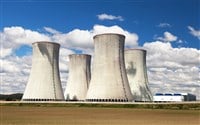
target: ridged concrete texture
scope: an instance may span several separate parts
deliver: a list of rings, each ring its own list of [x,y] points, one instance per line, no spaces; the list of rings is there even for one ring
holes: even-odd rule
[[[89,84],[90,80],[91,73],[90,72],[90,67],[91,57],[90,55],[82,54],[71,54],[73,55],[69,55],[69,75],[67,84],[65,92],[65,99],[68,100],[85,100]]]
[[[152,95],[149,88],[148,87],[148,80],[146,64],[146,50],[140,49],[127,49],[129,50],[125,50],[125,62],[127,74],[132,93],[135,101],[152,101]]]
[[[64,96],[63,91],[61,85],[59,71],[59,63],[58,65],[59,57],[59,49],[60,45],[56,43],[46,42],[36,42],[32,44],[33,46],[33,50],[32,65],[31,72],[29,78],[22,100],[27,101],[53,101],[64,100]]]
[[[94,36],[94,57],[90,84],[86,99],[88,101],[132,101],[132,96],[128,82],[128,80],[126,74],[124,60],[124,44],[125,36],[118,34],[102,34]]]

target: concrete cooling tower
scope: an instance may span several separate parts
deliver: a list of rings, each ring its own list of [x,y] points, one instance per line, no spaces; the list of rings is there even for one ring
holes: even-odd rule
[[[120,101],[124,102],[133,100],[128,81],[126,74],[125,66],[124,61],[124,44],[125,36],[118,34],[102,34],[94,36],[94,56],[90,86],[89,87],[86,99],[88,101]]]
[[[82,54],[71,54],[73,55],[69,55],[69,75],[67,84],[65,92],[65,99],[68,100],[85,100],[89,84],[90,80],[91,73],[90,72],[90,67],[91,57],[90,55]]]
[[[125,62],[127,75],[129,82],[131,90],[132,93],[135,101],[152,101],[152,96],[149,88],[148,87],[148,79],[147,75],[146,60],[146,50],[140,49],[129,49],[125,51]]]
[[[33,45],[33,49],[32,66],[31,71],[27,85],[24,94],[22,98],[23,101],[57,101],[64,100],[64,96],[61,85],[59,71],[59,66],[58,62],[59,58],[59,49],[60,45],[56,43],[46,42],[36,42],[31,45]]]

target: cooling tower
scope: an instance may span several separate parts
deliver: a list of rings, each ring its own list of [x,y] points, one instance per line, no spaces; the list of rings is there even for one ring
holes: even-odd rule
[[[125,51],[125,62],[127,75],[129,82],[129,83],[133,97],[135,101],[152,101],[152,96],[149,88],[148,87],[148,79],[147,75],[146,60],[146,50],[140,49],[129,49]]]
[[[36,42],[32,44],[33,48],[32,66],[31,71],[27,85],[24,94],[22,98],[23,101],[55,101],[64,100],[64,97],[61,85],[59,71],[59,66],[58,62],[59,58],[59,49],[60,45],[56,43],[46,42]]]
[[[91,57],[90,55],[82,54],[71,54],[73,55],[69,55],[69,75],[67,84],[65,92],[65,99],[68,100],[85,100],[89,84],[90,80],[90,74],[91,76],[90,69],[90,65]]]
[[[125,36],[118,34],[102,34],[94,36],[94,57],[91,78],[91,80],[86,99],[88,101],[132,101],[132,95],[130,90],[130,86],[129,86],[125,68],[124,59],[124,44]]]

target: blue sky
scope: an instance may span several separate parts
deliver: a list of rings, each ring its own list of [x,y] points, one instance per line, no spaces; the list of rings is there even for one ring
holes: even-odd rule
[[[197,29],[200,27],[200,15],[200,4],[198,0],[168,0],[164,1],[156,0],[132,0],[124,1],[116,0],[119,2],[114,2],[109,0],[104,2],[92,1],[87,1],[87,0],[83,2],[79,1],[63,1],[47,0],[48,2],[36,0],[21,0],[17,2],[7,0],[3,0],[2,4],[1,23],[0,29],[3,29],[3,27],[12,26],[21,26],[28,29],[37,30],[41,29],[45,26],[51,27],[57,30],[62,32],[66,32],[72,30],[76,28],[83,29],[91,29],[94,24],[100,24],[108,26],[117,25],[131,32],[135,32],[140,36],[139,43],[141,46],[144,42],[152,40],[154,35],[159,35],[160,37],[165,30],[166,30],[174,34],[184,41],[187,41],[187,45],[186,43],[182,45],[188,47],[199,48],[199,40],[195,38],[188,34],[188,30],[187,26],[191,26]],[[119,15],[123,17],[125,21],[121,21],[103,20],[105,21],[98,20],[97,15],[104,13],[115,15]],[[169,28],[161,28],[156,26],[161,23],[167,23],[172,26]],[[179,45],[173,42],[173,46],[177,46]]]
[[[31,66],[31,58],[32,54],[31,43],[40,40],[46,40],[61,43],[60,58],[61,79],[64,90],[65,88],[68,74],[67,55],[74,53],[86,53],[93,54],[93,49],[92,36],[99,33],[107,32],[115,32],[125,34],[126,38],[126,45],[129,47],[142,47],[146,49],[148,53],[147,58],[148,73],[150,86],[153,92],[172,92],[176,91],[181,92],[190,92],[198,95],[197,91],[200,91],[200,79],[198,75],[200,71],[199,65],[200,47],[200,0],[115,0],[115,2],[112,0],[84,0],[86,1],[78,0],[19,0],[0,0],[0,23],[1,45],[1,77],[3,77],[1,86],[0,93],[4,93],[23,92],[27,82]]]

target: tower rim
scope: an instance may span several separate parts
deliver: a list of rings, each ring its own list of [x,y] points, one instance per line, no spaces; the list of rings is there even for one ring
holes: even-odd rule
[[[129,48],[124,50],[125,51],[130,51],[134,50],[145,51],[146,52],[148,50],[141,48]]]
[[[101,34],[97,34],[93,36],[93,40],[94,39],[98,36],[107,35],[118,35],[125,38],[125,35],[118,33],[103,33]]]
[[[60,46],[60,44],[55,42],[45,41],[35,41],[37,42],[33,42],[32,45],[39,43],[37,44],[41,43],[44,43],[56,45]]]

